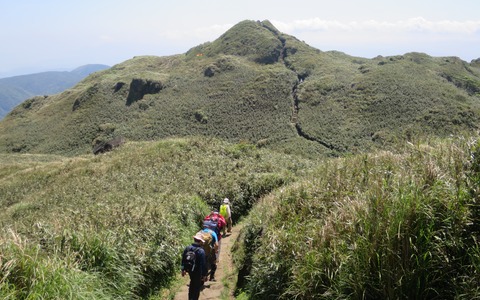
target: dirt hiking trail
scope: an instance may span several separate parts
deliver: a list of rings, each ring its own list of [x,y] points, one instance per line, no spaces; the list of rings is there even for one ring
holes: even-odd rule
[[[232,233],[221,239],[221,247],[219,260],[215,274],[216,281],[206,281],[204,287],[200,294],[200,300],[215,299],[236,299],[233,295],[236,282],[236,275],[234,271],[234,266],[233,264],[231,250],[238,236],[241,227],[239,225],[232,227]],[[184,283],[179,291],[175,295],[175,300],[188,300],[188,289],[189,279],[187,274],[183,279]]]

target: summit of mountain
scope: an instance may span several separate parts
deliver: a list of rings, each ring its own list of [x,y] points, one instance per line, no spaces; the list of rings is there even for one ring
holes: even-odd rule
[[[235,25],[217,39],[194,47],[185,53],[169,56],[138,56],[107,69],[90,75],[75,86],[57,95],[33,97],[15,108],[0,124],[0,152],[51,153],[72,155],[91,152],[98,143],[120,136],[130,140],[152,140],[175,136],[210,136],[234,142],[245,141],[280,151],[311,156],[351,153],[387,146],[399,140],[410,139],[417,135],[444,136],[460,132],[477,130],[480,124],[480,67],[474,61],[468,63],[455,57],[432,57],[422,53],[409,53],[402,55],[369,59],[358,57],[335,51],[322,51],[278,30],[268,21],[254,21],[246,20]]]
[[[230,29],[213,42],[201,45],[190,50],[188,54],[202,54],[211,57],[219,55],[230,55],[244,57],[248,58],[253,61],[259,63],[269,64],[277,62],[282,55],[283,47],[283,40],[279,38],[279,33],[270,22],[262,22],[242,21]]]

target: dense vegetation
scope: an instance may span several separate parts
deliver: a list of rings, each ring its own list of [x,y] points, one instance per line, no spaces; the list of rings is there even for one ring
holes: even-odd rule
[[[269,299],[273,296],[282,299],[340,299],[446,298],[473,299],[480,297],[478,285],[480,278],[480,207],[478,200],[480,144],[472,139],[433,140],[428,143],[407,143],[403,149],[394,152],[382,151],[339,158],[309,160],[257,148],[249,143],[232,144],[213,139],[190,138],[127,144],[115,151],[97,156],[62,157],[49,155],[9,154],[0,156],[0,190],[2,194],[0,220],[3,229],[0,236],[0,295],[5,299],[67,298],[72,299],[106,299],[159,298],[158,291],[169,286],[178,270],[179,254],[198,228],[200,219],[225,196],[233,200],[235,220],[244,218],[242,234],[234,252],[239,273],[237,290],[240,298]]]
[[[2,155],[0,167],[0,221],[2,230],[0,236],[0,299],[131,299],[145,297],[166,286],[178,272],[180,253],[199,227],[199,222],[213,208],[217,208],[224,197],[234,199],[236,221],[251,208],[256,199],[289,182],[309,168],[311,163],[304,160],[257,149],[249,144],[230,144],[212,139],[193,138],[144,143],[128,143],[120,149],[104,155],[69,158],[47,155]]]
[[[72,87],[91,73],[108,68],[108,66],[104,65],[93,64],[79,67],[71,71],[54,71],[9,77],[0,79],[0,120],[16,106],[25,100],[36,95],[49,95],[58,93]]]
[[[409,144],[399,152],[378,152],[325,161],[300,181],[277,190],[262,199],[246,220],[241,244],[236,248],[237,265],[240,271],[239,292],[253,299],[478,299],[480,295],[480,225],[479,180],[480,144],[474,140],[453,139],[448,141],[434,141],[427,144]]]

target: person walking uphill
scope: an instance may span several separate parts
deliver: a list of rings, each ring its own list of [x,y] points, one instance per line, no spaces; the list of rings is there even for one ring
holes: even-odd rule
[[[232,224],[231,211],[229,200],[230,199],[226,198],[223,201],[223,203],[220,207],[220,213],[224,218],[226,222],[226,225],[228,225],[223,228],[223,233],[224,237],[226,235],[226,231],[229,233],[231,233],[232,228]]]
[[[217,233],[218,239],[219,244],[222,238],[222,237],[221,233],[226,226],[226,221],[222,215],[221,215],[218,211],[215,210],[211,211],[211,213],[204,218],[204,228],[206,227],[211,229],[215,231]],[[208,223],[206,222],[210,223],[211,220],[211,224],[206,224]]]
[[[215,281],[215,273],[217,268],[217,264],[219,247],[218,239],[217,235],[215,231],[205,226],[200,232],[203,236],[205,241],[203,248],[206,254],[206,261],[208,273],[210,276],[209,281]],[[208,239],[210,242],[208,243]]]
[[[206,255],[204,250],[202,246],[204,242],[203,238],[201,234],[197,233],[193,238],[194,242],[190,245],[185,248],[182,257],[182,262],[181,266],[182,276],[185,276],[187,272],[190,277],[190,282],[188,296],[188,300],[198,300],[199,298],[202,287],[207,278],[208,271],[206,263]]]

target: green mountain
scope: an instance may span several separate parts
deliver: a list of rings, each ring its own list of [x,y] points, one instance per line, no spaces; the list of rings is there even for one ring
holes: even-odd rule
[[[25,100],[36,95],[47,95],[59,93],[73,86],[92,73],[101,70],[108,68],[109,66],[97,64],[91,64],[79,67],[71,71],[66,71],[62,72],[56,71],[44,72],[32,74],[10,77],[0,79],[0,118],[2,118],[16,106]]]
[[[478,129],[480,109],[480,69],[478,61],[466,62],[454,57],[433,57],[420,53],[370,59],[354,57],[338,52],[322,52],[291,36],[280,32],[269,22],[242,21],[215,40],[190,49],[187,53],[165,57],[145,56],[137,57],[91,75],[72,88],[57,95],[34,97],[15,108],[0,124],[0,151],[63,154],[71,155],[91,152],[94,145],[118,136],[131,140],[152,140],[175,136],[212,136],[232,142],[246,141],[288,153],[298,153],[311,156],[362,152],[421,135],[445,136]]]
[[[227,196],[231,201],[235,229],[240,232],[231,251],[233,268],[222,259],[218,268],[228,270],[211,289],[221,288],[222,296],[249,299],[480,299],[480,145],[478,136],[479,60],[467,63],[457,58],[435,58],[419,53],[369,59],[353,57],[337,52],[323,52],[278,31],[268,22],[243,21],[216,40],[191,49],[185,54],[168,57],[138,57],[90,76],[69,90],[53,96],[34,97],[18,106],[0,124],[0,299],[173,299],[185,280],[179,276],[181,253],[201,226],[201,220]],[[116,151],[96,156],[90,153],[97,142],[123,143],[123,138],[130,139]]]

